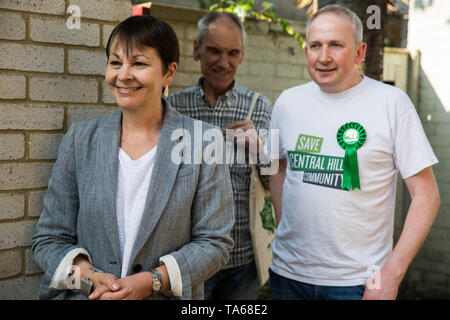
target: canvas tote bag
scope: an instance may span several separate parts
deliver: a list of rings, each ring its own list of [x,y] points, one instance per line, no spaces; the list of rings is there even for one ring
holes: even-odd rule
[[[274,210],[271,204],[269,205],[270,194],[266,191],[260,179],[257,168],[255,164],[251,164],[250,196],[249,199],[249,222],[255,262],[257,271],[259,285],[262,286],[268,280],[269,276],[268,270],[272,262],[272,242],[275,237],[275,230],[270,231],[271,228],[264,228],[263,221],[274,220]],[[259,94],[255,93],[252,100],[246,120],[250,120]],[[260,215],[264,208],[266,203],[266,208],[264,217]]]

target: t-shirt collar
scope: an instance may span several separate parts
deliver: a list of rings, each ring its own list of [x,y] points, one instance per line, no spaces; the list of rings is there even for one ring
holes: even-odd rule
[[[338,93],[327,93],[321,90],[319,86],[316,84],[318,90],[321,96],[328,99],[338,99],[342,97],[346,96],[352,93],[353,92],[357,91],[365,85],[367,81],[367,77],[365,75],[361,74],[363,78],[359,83],[354,86],[343,91]]]

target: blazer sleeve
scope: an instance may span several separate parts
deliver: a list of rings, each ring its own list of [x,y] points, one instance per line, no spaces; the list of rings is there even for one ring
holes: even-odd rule
[[[212,165],[202,164],[200,170],[196,193],[191,210],[192,222],[192,227],[191,242],[185,245],[179,250],[170,254],[176,259],[179,266],[182,278],[183,289],[182,287],[183,299],[192,299],[192,288],[199,285],[221,269],[228,261],[229,257],[229,253],[234,243],[230,236],[231,230],[234,224],[234,205],[231,181],[228,166],[223,164],[214,164]]]
[[[62,141],[59,148],[58,157],[53,167],[52,175],[50,177],[47,190],[43,200],[43,209],[36,227],[35,233],[32,237],[32,252],[35,260],[38,264],[45,272],[44,277],[50,282],[58,266],[68,252],[76,248],[77,238],[76,225],[79,206],[76,173],[76,166],[74,144],[76,125],[72,124]]]

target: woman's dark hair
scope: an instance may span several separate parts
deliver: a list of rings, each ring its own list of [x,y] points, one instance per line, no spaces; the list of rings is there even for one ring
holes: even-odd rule
[[[146,47],[152,47],[157,51],[162,63],[164,75],[168,70],[169,64],[173,62],[179,62],[179,46],[177,37],[175,32],[170,25],[163,21],[151,16],[132,16],[123,21],[113,29],[108,41],[106,49],[107,58],[109,58],[110,52],[119,42],[128,56],[131,49],[136,48],[142,50]]]

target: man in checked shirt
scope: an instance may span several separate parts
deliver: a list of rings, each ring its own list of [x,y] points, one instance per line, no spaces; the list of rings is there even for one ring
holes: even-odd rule
[[[245,120],[253,97],[256,93],[238,85],[235,77],[239,64],[243,61],[245,32],[242,22],[232,13],[211,11],[199,20],[197,38],[194,42],[194,59],[200,62],[202,75],[195,86],[170,95],[167,101],[181,113],[214,125],[224,130],[224,137],[227,130],[232,129],[241,134],[248,131],[255,133],[261,129],[269,129],[272,107],[271,102],[261,94],[257,100],[250,120]],[[224,268],[205,282],[205,299],[221,300],[250,299],[256,299],[256,292],[258,288],[256,268],[254,261],[251,237],[249,227],[249,193],[251,169],[247,157],[245,164],[240,164],[235,160],[230,166],[230,172],[233,188],[236,219],[231,235],[234,240],[234,246],[230,254],[230,260]],[[268,176],[260,175],[264,184],[268,187]],[[261,139],[255,134],[251,137],[255,136],[261,149]],[[247,152],[249,144],[247,135],[245,143]],[[244,140],[238,138],[232,143],[239,143]],[[258,162],[256,167],[260,168],[262,164]]]

